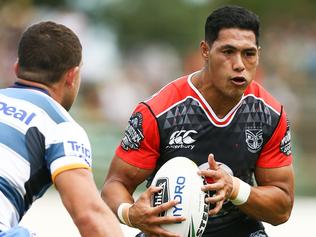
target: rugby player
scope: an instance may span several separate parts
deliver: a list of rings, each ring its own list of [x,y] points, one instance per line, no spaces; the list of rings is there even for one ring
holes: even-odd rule
[[[261,237],[268,236],[261,221],[276,225],[286,222],[290,216],[294,199],[294,178],[292,162],[290,126],[283,106],[260,85],[254,79],[259,60],[260,49],[259,42],[259,20],[257,14],[238,6],[224,6],[213,11],[207,18],[205,26],[205,37],[200,44],[200,52],[205,64],[200,70],[172,81],[149,99],[138,104],[130,118],[122,140],[115,152],[102,192],[103,198],[120,218],[122,222],[140,229],[143,233],[138,236],[163,236],[172,237],[177,235],[161,228],[160,224],[173,223],[183,220],[182,217],[159,217],[158,214],[176,204],[174,200],[157,207],[151,207],[151,196],[160,189],[150,187],[135,201],[132,196],[137,186],[147,179],[149,185],[156,172],[165,162],[174,157],[188,157],[201,168],[199,174],[211,181],[201,189],[215,193],[204,200],[215,207],[209,211],[208,223],[202,237]]]
[[[113,213],[101,198],[94,181],[91,170],[92,160],[92,154],[89,140],[86,133],[67,112],[74,102],[78,92],[81,79],[80,72],[82,64],[82,47],[80,41],[73,31],[63,25],[52,22],[40,22],[29,27],[23,34],[18,47],[18,58],[15,68],[17,80],[10,88],[0,89],[0,213],[0,237],[7,237],[11,236],[20,237],[34,236],[29,230],[18,225],[20,220],[36,199],[40,198],[53,183],[60,194],[63,203],[78,228],[81,235],[87,237],[104,237],[123,236],[118,221]],[[50,213],[43,213],[43,219]]]

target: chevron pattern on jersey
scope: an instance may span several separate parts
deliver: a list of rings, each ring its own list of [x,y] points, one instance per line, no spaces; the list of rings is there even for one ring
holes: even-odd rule
[[[178,129],[181,126],[189,125],[190,128],[195,129],[197,130],[202,128],[207,122],[205,113],[201,108],[198,102],[194,100],[191,98],[187,98],[186,100],[179,104],[169,110],[159,118],[160,121],[164,121],[163,128],[164,129],[169,129],[174,127],[176,125]],[[165,116],[165,119],[160,120],[160,118]]]
[[[254,97],[247,97],[243,102],[236,115],[234,115],[238,117],[238,126],[235,126],[235,131],[233,132],[240,132],[244,131],[245,128],[270,128],[272,125],[272,117],[270,109],[265,105],[263,101],[255,99]]]

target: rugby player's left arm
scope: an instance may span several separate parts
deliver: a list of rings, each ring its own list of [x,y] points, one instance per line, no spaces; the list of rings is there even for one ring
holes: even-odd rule
[[[255,173],[257,183],[258,187],[252,187],[250,195],[246,203],[238,207],[248,215],[256,219],[275,225],[281,224],[285,222],[289,219],[293,205],[294,199],[294,173],[292,165],[276,168],[261,168],[257,167]]]
[[[240,205],[240,209],[253,218],[267,222],[273,225],[277,225],[286,222],[289,218],[293,207],[294,197],[294,173],[292,165],[291,138],[290,127],[284,111],[282,111],[278,125],[269,141],[264,147],[256,164],[255,172],[254,172],[257,184],[257,186],[252,188],[246,204]]]

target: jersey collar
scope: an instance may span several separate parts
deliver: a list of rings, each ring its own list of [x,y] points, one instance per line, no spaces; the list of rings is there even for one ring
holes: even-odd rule
[[[34,86],[29,85],[19,82],[15,82],[14,85],[11,86],[11,88],[17,88],[28,89],[32,89],[43,92],[44,93],[48,95],[49,96],[50,96],[49,92],[46,90],[42,88]]]

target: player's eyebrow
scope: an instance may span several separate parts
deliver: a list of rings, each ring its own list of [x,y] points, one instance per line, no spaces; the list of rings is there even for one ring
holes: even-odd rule
[[[220,50],[228,49],[235,50],[239,50],[239,48],[234,46],[230,44],[226,44],[219,47]],[[253,51],[257,51],[258,50],[257,48],[253,46],[248,46],[250,47],[242,48],[241,50]]]
[[[238,49],[234,46],[229,44],[227,44],[220,46],[220,49]]]

